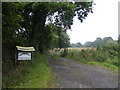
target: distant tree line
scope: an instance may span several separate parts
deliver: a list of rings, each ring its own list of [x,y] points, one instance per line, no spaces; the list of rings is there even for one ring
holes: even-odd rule
[[[74,43],[69,45],[71,46],[69,47],[92,47],[106,45],[117,45],[118,43],[118,41],[114,41],[111,37],[106,37],[102,39],[99,37],[100,38],[96,38],[96,40],[92,42],[88,41],[90,42],[84,42],[86,43],[82,45],[80,42],[79,42],[75,44]],[[119,36],[119,38],[120,38],[120,37]]]

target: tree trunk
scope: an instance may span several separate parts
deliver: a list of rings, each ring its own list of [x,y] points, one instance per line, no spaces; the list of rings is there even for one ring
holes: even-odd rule
[[[68,48],[64,48],[64,55],[62,56],[66,56],[68,53]]]
[[[35,11],[34,13],[33,22],[31,36],[31,40],[33,47],[34,45],[36,49],[37,48],[40,53],[43,53],[44,51],[45,44],[44,43],[45,38],[44,31],[45,24],[47,13],[47,12],[42,13],[44,12],[42,11]]]

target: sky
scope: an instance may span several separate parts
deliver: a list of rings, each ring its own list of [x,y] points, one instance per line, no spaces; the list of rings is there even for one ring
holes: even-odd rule
[[[93,9],[93,13],[89,13],[85,20],[81,24],[80,21],[76,18],[78,17],[74,17],[74,21],[72,27],[72,31],[68,30],[67,32],[70,37],[70,42],[73,43],[81,42],[83,44],[88,41],[96,41],[94,40],[98,37],[101,37],[103,39],[105,37],[109,37],[109,36],[113,38],[115,40],[119,39],[118,38],[118,1],[120,1],[120,0],[94,0],[94,1],[96,5],[94,5]]]

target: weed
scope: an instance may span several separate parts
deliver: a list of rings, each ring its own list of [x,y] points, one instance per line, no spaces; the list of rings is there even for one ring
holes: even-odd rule
[[[99,65],[106,66],[106,67],[110,67],[110,68],[115,70],[115,69],[117,70],[118,65],[119,67],[118,60],[118,49],[115,49],[118,47],[112,46],[108,46],[110,47],[104,46],[100,46],[102,47],[98,47],[97,49],[73,49],[75,48],[71,49],[68,49],[68,51],[67,55],[63,56],[66,58],[73,59],[76,61],[79,61],[84,63],[88,63],[86,62],[91,63],[92,61],[92,64],[96,64],[97,61],[97,66],[99,62]]]
[[[10,74],[9,75],[9,76],[3,79],[3,88],[44,88],[55,87],[54,77],[51,72],[51,68],[48,66],[47,55],[42,55],[38,53],[36,53],[35,56],[35,58],[29,62],[24,62],[24,64],[22,64],[17,68],[15,72],[13,72]]]

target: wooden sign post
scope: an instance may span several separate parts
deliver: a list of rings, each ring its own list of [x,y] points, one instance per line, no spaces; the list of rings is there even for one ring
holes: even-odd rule
[[[33,59],[33,51],[35,51],[34,47],[28,47],[16,46],[17,49],[15,55],[15,67],[18,61],[21,61],[29,60]]]

